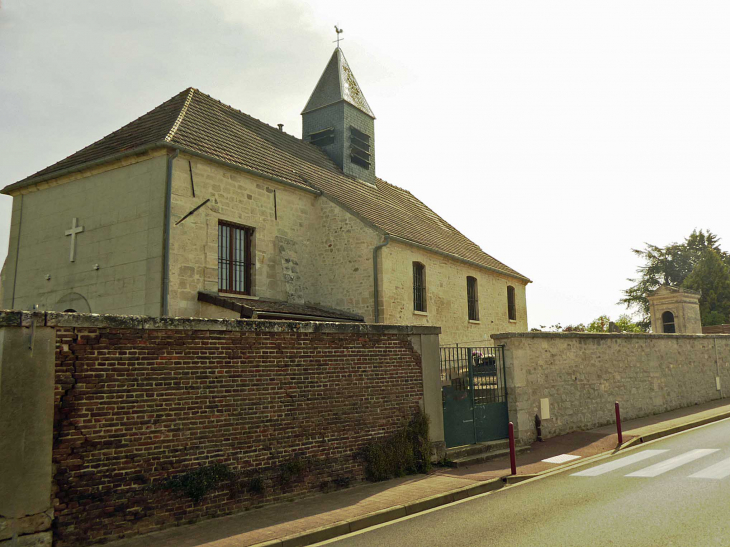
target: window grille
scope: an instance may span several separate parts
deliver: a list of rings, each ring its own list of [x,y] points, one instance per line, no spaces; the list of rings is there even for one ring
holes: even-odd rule
[[[219,291],[240,294],[251,294],[251,244],[253,229],[220,222],[218,228],[218,269]]]
[[[478,297],[477,290],[477,279],[468,275],[467,280],[467,290],[468,312],[468,320],[478,321],[479,319]]]
[[[516,321],[516,310],[515,293],[515,289],[511,286],[507,286],[508,308],[508,318],[512,321]]]
[[[414,304],[414,310],[424,312],[426,311],[426,297],[425,274],[425,265],[414,261],[413,266],[413,282]]]

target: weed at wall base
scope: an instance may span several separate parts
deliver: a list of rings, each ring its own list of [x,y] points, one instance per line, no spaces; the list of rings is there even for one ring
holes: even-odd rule
[[[420,409],[402,429],[392,436],[372,443],[365,447],[364,452],[366,479],[375,482],[417,473],[427,473],[431,468],[430,456],[431,446],[428,434],[429,428],[429,419]]]

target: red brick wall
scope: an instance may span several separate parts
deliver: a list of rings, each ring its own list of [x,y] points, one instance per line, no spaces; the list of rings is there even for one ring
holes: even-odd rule
[[[393,432],[413,414],[422,396],[421,360],[404,334],[249,332],[58,327],[56,350],[56,410],[54,420],[54,532],[57,546],[82,545],[155,530],[179,522],[221,515],[249,507],[307,493],[364,476],[359,452],[369,441]],[[181,493],[150,488],[168,477],[214,463],[223,463],[241,474],[239,478],[221,486],[197,504]],[[307,463],[307,472],[288,483],[281,483],[281,468],[292,459]],[[266,488],[263,495],[245,491],[251,477],[262,476]]]

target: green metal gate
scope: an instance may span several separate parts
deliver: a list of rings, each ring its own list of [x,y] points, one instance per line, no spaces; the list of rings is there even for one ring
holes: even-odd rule
[[[506,438],[508,434],[508,418],[503,346],[495,347],[441,347],[441,373],[445,439],[447,448]]]

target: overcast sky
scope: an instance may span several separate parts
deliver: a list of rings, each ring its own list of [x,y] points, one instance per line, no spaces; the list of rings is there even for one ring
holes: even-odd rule
[[[301,137],[300,114],[334,48],[334,24],[344,29],[342,48],[376,117],[377,176],[411,191],[490,254],[535,281],[527,290],[529,326],[587,322],[603,313],[616,317],[626,309],[616,304],[639,264],[629,250],[646,242],[662,245],[683,239],[695,228],[710,228],[730,247],[730,72],[730,3],[715,1],[459,1],[443,2],[244,0],[175,1],[171,0],[0,0],[0,185],[10,184],[70,154],[126,124],[190,85],[271,125],[283,122],[285,131]],[[11,198],[0,197],[0,260],[6,256]]]

